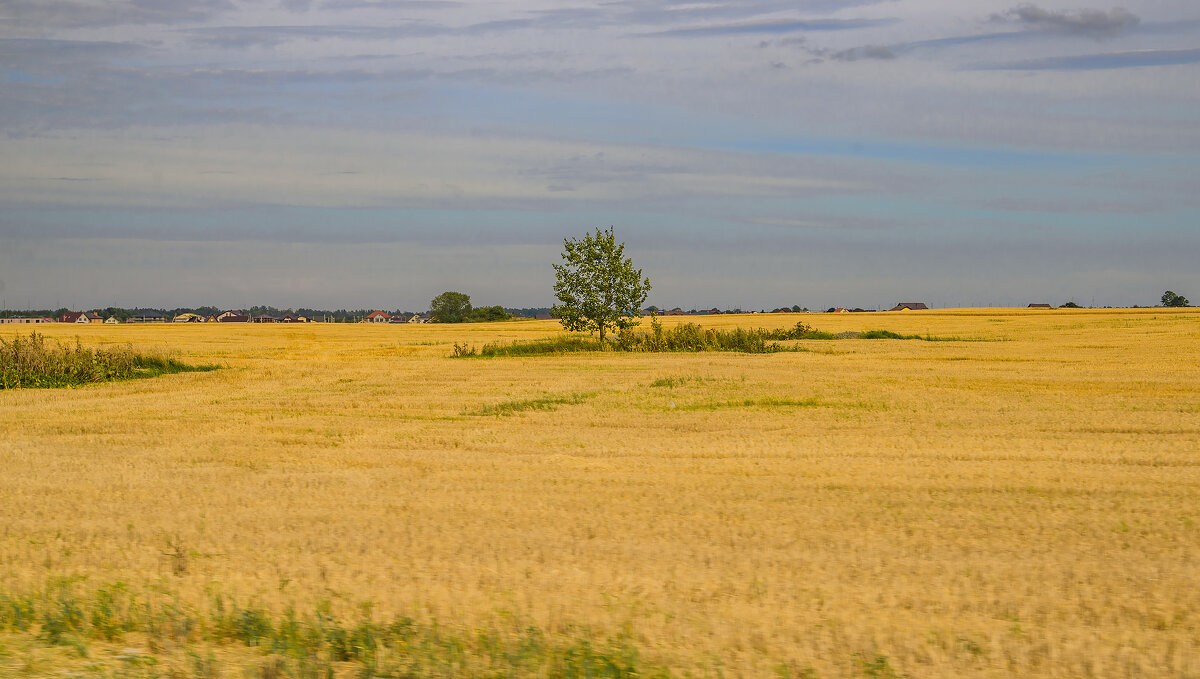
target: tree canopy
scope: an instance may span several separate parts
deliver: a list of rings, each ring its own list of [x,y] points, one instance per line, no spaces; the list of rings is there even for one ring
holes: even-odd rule
[[[500,306],[492,306],[473,308],[470,301],[470,296],[459,292],[447,291],[431,300],[430,319],[435,322],[442,323],[457,323],[490,322],[511,320],[512,316]]]
[[[566,329],[574,331],[596,331],[602,341],[607,328],[623,329],[637,325],[641,307],[651,287],[648,277],[644,277],[641,270],[634,268],[631,259],[624,256],[624,243],[617,243],[612,228],[605,230],[598,229],[580,239],[564,239],[563,263],[554,265],[557,282],[553,288],[560,303],[552,307],[552,315],[558,318]]]
[[[460,323],[465,321],[472,308],[469,295],[453,291],[446,291],[432,299],[430,305],[430,320],[439,323]]]
[[[1172,291],[1169,290],[1164,292],[1161,299],[1162,305],[1166,307],[1185,307],[1190,306],[1190,304],[1186,297],[1179,295]]]

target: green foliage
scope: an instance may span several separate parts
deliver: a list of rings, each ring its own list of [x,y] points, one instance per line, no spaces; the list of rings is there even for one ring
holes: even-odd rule
[[[474,346],[463,343],[456,343],[453,344],[452,356],[456,358],[478,356],[478,351]]]
[[[93,634],[108,641],[120,641],[125,633],[133,630],[135,626],[135,602],[126,585],[122,583],[117,583],[110,586],[99,588],[95,595],[95,602],[90,613],[90,621]]]
[[[461,323],[494,322],[511,320],[512,316],[499,305],[475,308],[470,304],[470,296],[463,293],[448,291],[436,297],[431,301],[430,320],[439,323]]]
[[[876,654],[873,656],[865,656],[857,653],[855,657],[859,669],[865,677],[872,679],[903,679],[908,676],[900,673],[891,665],[887,656],[880,654]]]
[[[466,318],[466,322],[495,322],[511,320],[512,316],[499,305],[494,306],[473,308]]]
[[[580,393],[563,396],[550,396],[534,399],[524,399],[512,400],[485,406],[474,410],[470,410],[464,413],[470,415],[488,415],[503,416],[529,410],[554,410],[560,405],[576,405],[584,402],[592,395]]]
[[[607,328],[622,330],[637,326],[641,308],[651,287],[648,278],[643,276],[641,269],[635,269],[630,258],[624,257],[624,244],[616,242],[612,227],[586,235],[581,239],[564,239],[563,264],[554,264],[557,282],[553,288],[560,303],[553,307],[552,314],[560,320],[565,328],[572,331],[597,332],[602,341]]]
[[[430,307],[430,321],[438,323],[463,323],[472,310],[470,296],[460,292],[446,291],[431,300]]]
[[[1059,306],[1059,308],[1069,308],[1076,309],[1081,308],[1080,305],[1072,301],[1069,301]]]
[[[1165,307],[1185,307],[1190,306],[1189,300],[1185,297],[1179,295],[1172,291],[1169,290],[1164,292],[1161,298],[1162,305]]]
[[[28,338],[16,337],[11,340],[0,339],[0,389],[19,388],[50,388],[76,386],[111,381],[149,377],[184,372],[216,370],[217,366],[192,366],[161,355],[139,353],[128,347],[94,349],[83,347],[77,337],[74,345],[47,342],[43,335],[33,332]]]
[[[480,349],[464,344],[455,344],[452,357],[517,357],[600,351],[642,352],[649,353],[671,352],[682,353],[712,351],[752,353],[798,352],[807,350],[803,347],[779,343],[794,340],[869,339],[895,339],[935,341],[948,341],[952,338],[912,335],[902,335],[888,330],[875,330],[834,334],[817,330],[801,322],[788,329],[706,329],[694,323],[687,323],[665,329],[657,318],[652,318],[649,332],[623,329],[614,338],[606,340],[580,336],[561,336],[523,342],[486,344]]]
[[[463,353],[462,356],[501,357],[510,357],[548,355],[567,353],[575,353],[611,349],[611,344],[600,341],[594,338],[571,336],[559,336],[530,341],[509,343],[487,343],[478,352],[472,347],[469,353]]]

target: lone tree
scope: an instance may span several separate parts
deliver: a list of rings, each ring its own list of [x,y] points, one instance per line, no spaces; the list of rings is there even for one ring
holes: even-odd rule
[[[554,288],[559,303],[550,310],[566,329],[574,331],[598,331],[600,340],[604,339],[606,328],[623,329],[637,325],[641,307],[645,301],[651,286],[648,278],[642,276],[642,270],[634,268],[631,259],[623,256],[624,244],[616,242],[611,225],[608,230],[597,229],[594,234],[587,234],[581,239],[564,239],[563,264],[554,264],[557,281]]]
[[[431,300],[430,307],[430,320],[439,323],[463,323],[472,310],[470,296],[460,292],[446,291]]]
[[[1186,297],[1179,295],[1172,291],[1169,290],[1164,292],[1161,298],[1162,305],[1165,307],[1185,307],[1190,306],[1190,304]]]

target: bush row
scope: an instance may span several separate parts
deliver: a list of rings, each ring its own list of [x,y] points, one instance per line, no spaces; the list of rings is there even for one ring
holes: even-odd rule
[[[522,342],[485,344],[480,350],[469,344],[454,344],[452,356],[457,357],[506,357],[601,351],[646,352],[693,352],[712,351],[754,353],[768,353],[798,351],[799,347],[779,343],[791,340],[874,339],[910,339],[931,340],[935,338],[913,335],[902,335],[888,330],[874,330],[835,334],[815,329],[801,322],[788,329],[706,329],[694,323],[686,323],[666,329],[657,319],[652,319],[649,331],[620,330],[613,339],[600,340],[594,337],[562,336]]]

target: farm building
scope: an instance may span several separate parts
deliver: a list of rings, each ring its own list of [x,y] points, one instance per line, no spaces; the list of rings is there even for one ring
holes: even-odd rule
[[[183,313],[173,317],[173,322],[178,323],[198,323],[205,322],[205,318],[199,314],[191,313]]]
[[[152,310],[142,310],[136,312],[135,315],[124,321],[127,323],[163,323],[168,321],[167,317],[159,313]]]
[[[891,311],[929,310],[929,308],[925,303],[919,302],[909,302],[905,303],[901,302],[891,309]]]
[[[1053,308],[1050,304],[1046,303],[1030,303],[1027,308],[1034,309],[1051,309]]]
[[[54,322],[53,319],[45,317],[15,317],[11,318],[0,318],[0,324],[37,324],[50,323]]]
[[[376,310],[366,316],[364,321],[370,323],[387,323],[391,321],[391,316],[382,310]]]

